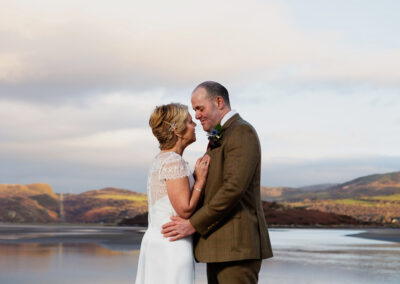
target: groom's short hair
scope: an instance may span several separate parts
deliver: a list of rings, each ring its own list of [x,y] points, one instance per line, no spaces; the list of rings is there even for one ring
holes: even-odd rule
[[[197,86],[194,90],[193,92],[200,88],[204,88],[207,92],[208,95],[210,99],[214,99],[218,97],[219,96],[223,98],[225,104],[229,107],[230,107],[230,103],[228,90],[222,85],[216,82],[212,81],[205,81]]]

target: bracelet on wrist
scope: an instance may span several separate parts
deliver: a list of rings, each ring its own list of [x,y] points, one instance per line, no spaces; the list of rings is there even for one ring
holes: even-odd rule
[[[201,192],[203,190],[201,188],[195,187],[194,186],[194,190]]]

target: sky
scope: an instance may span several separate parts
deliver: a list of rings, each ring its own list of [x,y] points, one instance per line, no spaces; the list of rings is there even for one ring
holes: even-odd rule
[[[232,108],[257,129],[262,147],[262,185],[297,187],[322,183],[341,183],[364,175],[400,171],[400,36],[399,1],[337,0],[235,1],[208,1],[174,0],[166,1],[104,0],[0,1],[0,183],[12,184],[49,183],[56,192],[77,193],[111,186],[145,192],[147,171],[153,158],[160,149],[147,123],[154,106],[177,101],[190,106],[190,93],[201,81],[212,80],[221,83],[229,90]],[[196,129],[197,141],[186,149],[183,156],[193,168],[196,159],[204,153],[208,141],[199,123]]]

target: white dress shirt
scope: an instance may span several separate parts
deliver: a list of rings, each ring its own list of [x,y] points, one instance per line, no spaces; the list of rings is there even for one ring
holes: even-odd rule
[[[230,118],[236,114],[238,113],[234,110],[231,110],[227,113],[226,113],[222,119],[220,124],[221,124],[222,127]]]

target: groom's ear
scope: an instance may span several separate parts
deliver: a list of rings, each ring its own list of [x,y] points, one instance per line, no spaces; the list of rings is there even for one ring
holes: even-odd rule
[[[216,105],[219,110],[221,110],[225,108],[225,103],[222,97],[221,96],[217,96],[216,99]]]

